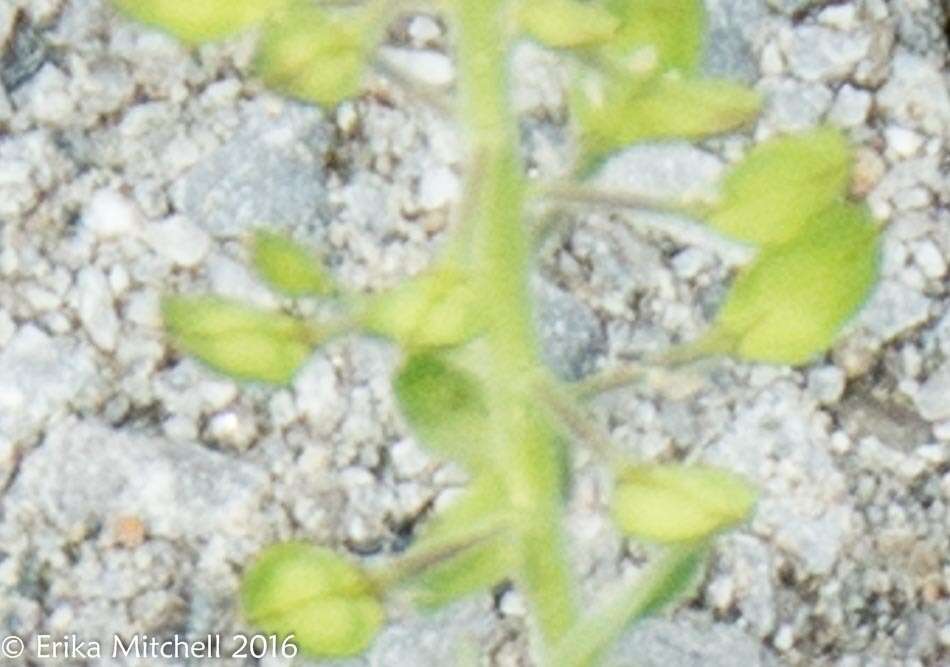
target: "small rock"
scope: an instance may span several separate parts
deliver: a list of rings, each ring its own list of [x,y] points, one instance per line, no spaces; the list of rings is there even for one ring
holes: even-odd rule
[[[838,80],[847,77],[866,54],[872,41],[870,35],[849,33],[815,25],[810,25],[796,29],[782,42],[791,72],[801,79],[812,82]]]
[[[826,405],[836,402],[844,392],[846,379],[843,371],[835,366],[824,366],[810,371],[808,375],[808,390],[819,402]]]
[[[211,246],[211,239],[206,233],[183,216],[171,216],[163,221],[150,224],[145,231],[144,236],[147,243],[160,255],[174,264],[185,267],[194,267],[201,263],[208,253]]]
[[[913,399],[921,416],[928,421],[935,422],[950,419],[950,363],[946,363],[928,378],[920,388]]]
[[[418,203],[423,210],[437,210],[444,207],[453,202],[459,197],[461,186],[458,176],[449,167],[442,167],[425,172],[420,179],[418,197]]]
[[[34,207],[39,202],[39,192],[34,179],[33,168],[28,162],[14,159],[0,159],[0,216],[13,217],[21,215]]]
[[[814,127],[829,108],[833,95],[827,87],[818,83],[807,83],[785,78],[766,78],[759,84],[768,101],[763,121],[764,125],[778,132],[799,132]]]
[[[86,206],[82,215],[82,224],[100,238],[107,238],[128,236],[137,232],[141,225],[141,216],[135,203],[129,198],[112,189],[106,188],[95,191]]]
[[[857,23],[857,13],[856,6],[851,4],[845,4],[841,5],[834,5],[827,7],[820,12],[818,16],[818,21],[823,24],[844,31],[848,31],[854,29]]]
[[[675,620],[651,619],[640,622],[622,636],[615,646],[609,650],[605,662],[606,667],[626,667],[633,664],[643,667],[764,667],[774,664],[773,660],[765,651],[758,640],[747,635],[733,625],[721,623],[706,625],[679,617]]]
[[[887,341],[926,321],[930,315],[931,300],[917,290],[908,287],[896,280],[884,279],[880,284],[859,318],[860,322],[881,341]]]
[[[892,118],[912,127],[919,128],[930,134],[940,134],[947,131],[950,124],[950,93],[938,66],[929,60],[900,50],[894,57],[892,75],[885,86],[878,92],[876,99],[878,107],[885,116]]]
[[[76,101],[70,93],[70,79],[52,63],[46,63],[27,85],[21,89],[22,95],[27,98],[30,114],[38,123],[58,128],[66,127],[75,120]]]
[[[119,323],[114,307],[113,296],[106,277],[98,268],[87,267],[78,274],[76,285],[79,317],[94,344],[101,349],[108,352],[114,351],[119,333]]]
[[[924,139],[917,133],[902,127],[893,125],[885,128],[884,135],[889,149],[902,158],[906,158],[915,155],[923,145]]]
[[[605,342],[603,332],[595,315],[571,294],[541,278],[534,282],[534,293],[538,311],[538,325],[543,357],[559,376],[573,380],[580,378],[593,370],[597,356],[605,350]]]
[[[432,17],[425,15],[421,15],[412,18],[409,24],[407,31],[415,46],[419,47],[428,46],[439,39],[442,35],[442,31],[438,23]]]
[[[401,74],[428,86],[437,87],[446,87],[452,84],[455,78],[455,69],[453,63],[445,54],[432,50],[414,50],[391,47],[383,47],[380,51],[381,57],[392,67]]]
[[[856,127],[865,123],[871,108],[872,98],[871,94],[867,91],[845,84],[839,91],[829,114],[829,120],[836,125],[843,127]]]
[[[886,164],[877,152],[867,147],[859,147],[855,153],[855,160],[852,174],[851,193],[857,197],[864,197],[874,190],[881,181],[886,171]]]

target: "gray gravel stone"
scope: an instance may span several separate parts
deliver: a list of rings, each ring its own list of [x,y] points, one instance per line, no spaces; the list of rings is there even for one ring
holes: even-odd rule
[[[921,387],[914,399],[921,416],[930,421],[937,421],[950,419],[950,364],[945,364],[931,375]]]
[[[867,35],[848,33],[820,26],[804,26],[791,32],[784,46],[791,72],[801,79],[807,81],[824,81],[846,77],[866,55],[871,43],[871,37]]]
[[[85,384],[91,381],[96,370],[93,359],[75,341],[52,338],[33,325],[22,326],[0,352],[0,437],[13,441],[31,437],[51,417],[61,414],[72,400],[77,397]]]
[[[765,667],[777,664],[774,658],[757,642],[734,627],[724,624],[719,624],[709,627],[665,620],[646,620],[625,635],[605,660],[608,667],[620,667],[634,663],[648,667]]]
[[[248,110],[240,121],[241,129],[237,135],[190,171],[179,183],[183,189],[182,208],[193,219],[199,221],[206,231],[218,237],[236,237],[250,229],[264,225],[312,230],[322,225],[327,215],[324,181],[324,164],[329,147],[330,131],[320,110],[285,102],[274,102],[270,110],[264,105]]]

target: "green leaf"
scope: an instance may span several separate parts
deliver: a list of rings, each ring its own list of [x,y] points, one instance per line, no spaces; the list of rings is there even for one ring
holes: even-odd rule
[[[620,24],[619,20],[609,12],[593,3],[584,3],[573,0],[522,0],[519,9],[519,20],[524,31],[544,45],[556,48],[569,48],[594,45],[602,43],[614,36]]]
[[[840,330],[867,299],[878,278],[880,246],[878,229],[865,207],[836,201],[808,223],[807,229],[797,238],[785,244],[765,247],[753,264],[742,272],[735,281],[706,340],[716,341],[719,351],[731,353],[750,360],[793,365],[805,364],[829,348]]]
[[[297,3],[292,8],[267,25],[258,47],[256,69],[268,85],[289,95],[330,107],[358,93],[374,30],[363,14],[351,12],[330,12],[309,4]]]
[[[728,174],[724,182],[722,198],[708,223],[722,233],[744,241],[762,244],[784,243],[794,238],[826,207],[846,194],[852,166],[852,152],[844,135],[837,129],[826,127],[804,134],[773,139],[757,146]]]
[[[167,297],[162,304],[163,317],[170,334],[176,344],[214,369],[239,379],[281,384],[286,384],[309,357],[319,336],[311,327],[288,315],[260,309],[222,298],[201,296],[203,297]]]
[[[476,376],[447,360],[444,354],[436,352],[421,352],[410,355],[394,380],[395,392],[401,408],[408,421],[424,443],[440,454],[448,456],[471,468],[480,469],[485,466],[488,453],[489,413],[483,387]]]
[[[595,88],[574,96],[574,109],[583,132],[582,138],[587,158],[600,155],[638,141],[671,138],[698,138],[737,129],[751,121],[759,111],[761,100],[757,93],[740,85],[715,79],[683,79],[665,76],[632,89],[621,81],[609,81],[599,90]]]
[[[610,44],[603,49],[603,54],[622,67],[632,58],[639,58],[644,50],[652,50],[653,59],[659,70],[680,70],[687,73],[695,72],[700,63],[705,22],[704,6],[700,0],[607,0],[606,6],[616,16],[620,18],[622,26]]]
[[[292,296],[323,296],[331,294],[334,290],[334,284],[323,268],[309,251],[285,236],[265,231],[258,231],[254,237],[252,245],[252,260],[260,276],[276,289]]]
[[[388,292],[375,296],[368,303],[361,323],[371,332],[393,338],[409,350],[453,346],[469,341],[483,331],[483,322],[476,291],[468,274],[453,267],[443,266],[435,268]]]
[[[249,620],[264,631],[286,637],[293,635],[293,640],[301,650],[315,656],[339,657],[357,655],[367,648],[377,634],[384,620],[384,611],[370,579],[358,568],[331,551],[295,541],[271,547],[264,552],[245,574],[242,586],[242,603]]]
[[[193,44],[225,38],[250,28],[261,22],[287,4],[286,0],[113,0],[122,12],[139,21],[166,30],[183,41]]]
[[[698,466],[646,465],[633,467],[622,472],[618,480],[612,504],[613,516],[625,534],[652,542],[669,543],[701,540],[739,523],[747,518],[755,502],[756,494],[746,481],[735,475],[719,469]]]

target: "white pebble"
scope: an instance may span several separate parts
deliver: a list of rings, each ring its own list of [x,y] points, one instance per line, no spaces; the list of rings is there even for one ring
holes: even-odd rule
[[[947,264],[936,244],[929,240],[927,240],[917,245],[914,251],[914,261],[927,277],[934,279],[942,278],[947,273]]]
[[[871,108],[872,98],[871,93],[846,84],[839,90],[829,114],[829,121],[841,127],[856,127],[865,123]]]
[[[157,223],[150,224],[144,234],[146,242],[160,255],[178,266],[191,267],[199,265],[210,250],[211,240],[206,233],[183,216],[177,215]]]
[[[893,125],[885,128],[884,133],[888,148],[898,156],[905,158],[915,155],[923,147],[924,140],[918,133],[903,127]]]
[[[115,312],[112,293],[105,275],[97,268],[87,267],[78,274],[76,286],[78,301],[78,308],[80,320],[96,346],[106,351],[113,351],[116,345],[119,329],[119,323]]]
[[[420,206],[425,210],[437,210],[457,199],[460,191],[460,182],[455,173],[446,166],[425,172],[420,180],[418,197]]]
[[[421,15],[413,18],[408,27],[408,33],[414,44],[418,46],[424,46],[438,39],[441,35],[441,30],[438,24],[432,17]]]
[[[451,85],[455,78],[454,66],[447,56],[439,52],[431,50],[413,50],[389,47],[385,47],[381,50],[381,54],[390,65],[401,74],[427,85],[435,87],[443,87]]]
[[[83,225],[99,237],[104,238],[123,236],[135,233],[141,225],[141,216],[134,202],[112,189],[105,188],[95,192],[89,200],[82,217]]]

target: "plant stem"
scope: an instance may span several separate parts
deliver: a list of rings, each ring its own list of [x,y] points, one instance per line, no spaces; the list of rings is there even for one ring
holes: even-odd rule
[[[740,266],[748,263],[754,255],[755,249],[749,246],[729,239],[702,225],[685,219],[702,214],[702,205],[677,202],[642,196],[614,190],[605,190],[583,185],[561,184],[544,189],[542,194],[545,198],[558,203],[580,205],[586,208],[593,206],[612,209],[627,209],[643,213],[664,214],[648,216],[644,215],[634,216],[630,221],[630,226],[658,230],[662,233],[680,241],[708,249],[729,265]]]
[[[490,406],[499,454],[505,458],[498,462],[514,509],[524,521],[520,542],[522,569],[519,581],[535,608],[543,636],[551,643],[568,629],[576,616],[560,521],[561,495],[561,471],[558,448],[552,431],[540,420],[532,401],[531,370],[537,367],[539,356],[528,289],[531,244],[523,216],[527,188],[519,153],[517,120],[511,110],[508,75],[510,49],[508,0],[465,0],[456,3],[460,27],[459,54],[461,116],[470,139],[469,156],[477,156],[482,171],[471,194],[473,216],[473,255],[480,294],[489,326],[486,336],[489,360],[486,371],[491,389]]]
[[[632,584],[615,595],[601,608],[588,615],[560,639],[553,662],[554,667],[585,667],[592,664],[600,655],[602,651],[635,621],[656,612],[689,584],[707,549],[706,543],[672,547]]]

